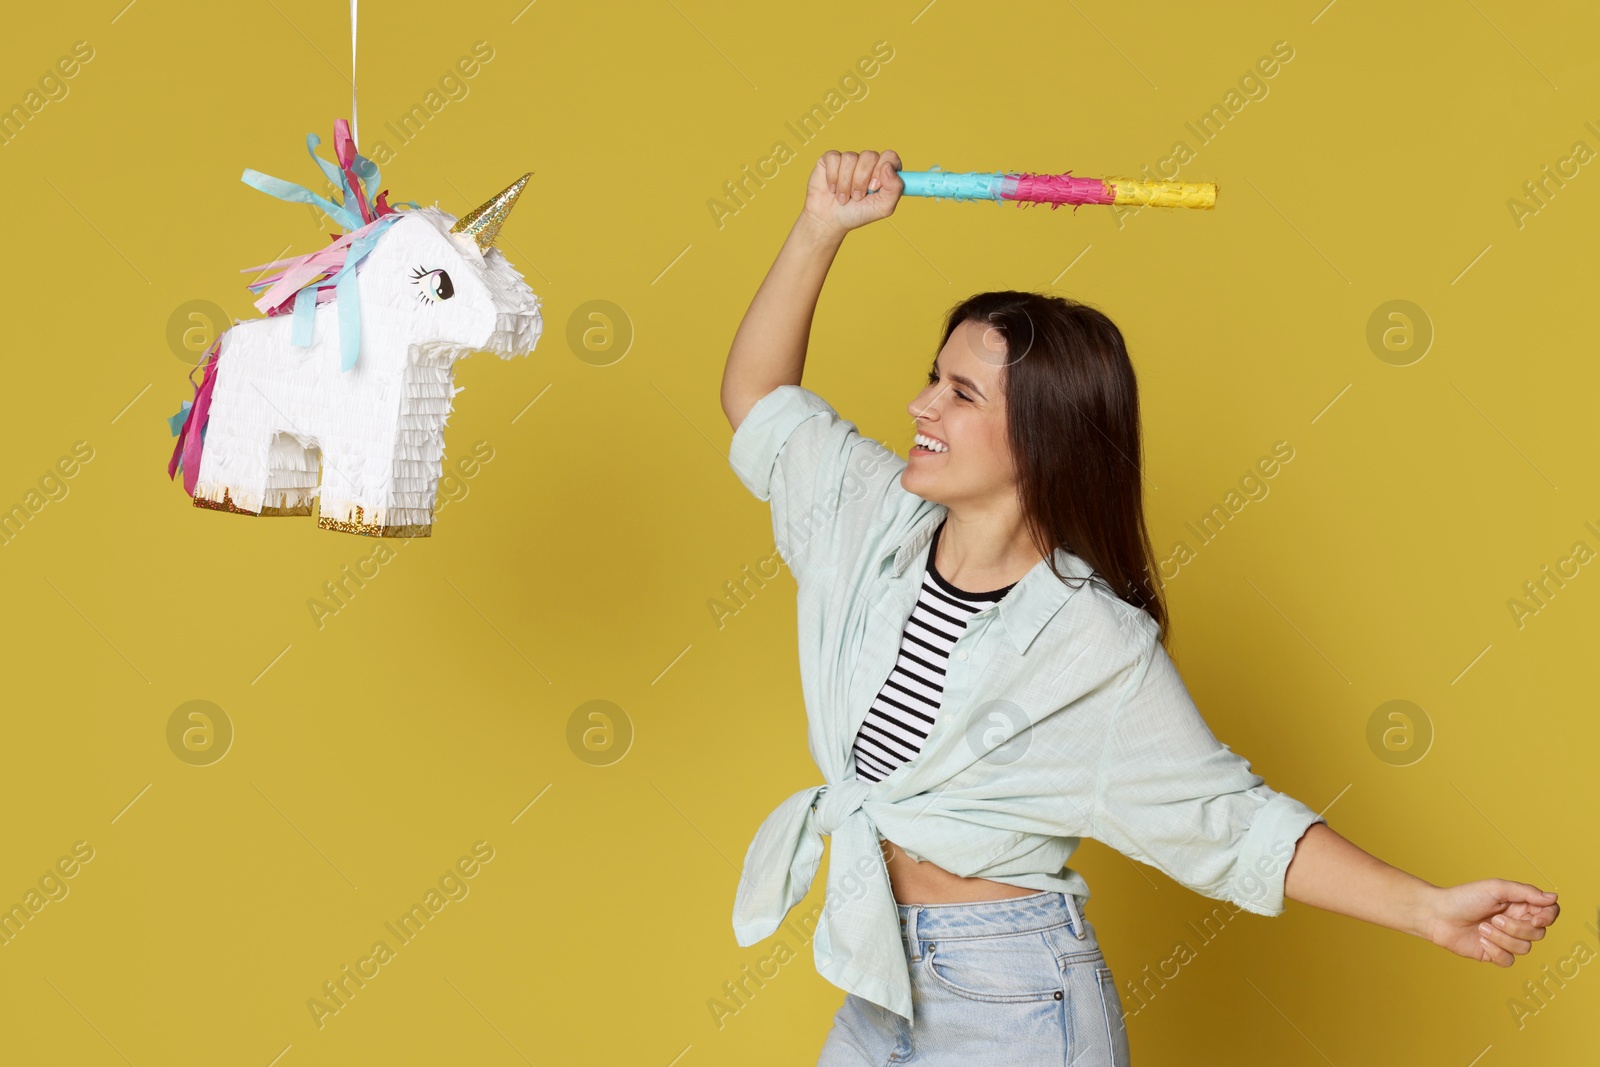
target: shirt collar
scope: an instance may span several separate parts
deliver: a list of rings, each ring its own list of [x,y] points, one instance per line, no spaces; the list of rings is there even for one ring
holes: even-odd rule
[[[1090,566],[1077,555],[1059,547],[1054,551],[1055,568],[1070,580],[1065,583],[1052,572],[1049,560],[1041,559],[998,603],[994,609],[1009,640],[1019,654],[1025,654],[1044,627],[1070,598],[1091,577],[1098,577]],[[949,510],[943,505],[934,505],[929,513],[912,527],[898,543],[890,544],[880,562],[880,571],[892,562],[894,578],[900,577],[912,561],[922,556]]]

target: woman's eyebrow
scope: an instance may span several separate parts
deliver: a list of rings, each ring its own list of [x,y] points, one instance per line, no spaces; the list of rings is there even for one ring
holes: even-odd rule
[[[987,399],[982,390],[969,378],[959,375],[950,375],[951,380],[965,386],[983,399]],[[940,370],[938,361],[936,358],[935,371],[942,375],[944,373]]]

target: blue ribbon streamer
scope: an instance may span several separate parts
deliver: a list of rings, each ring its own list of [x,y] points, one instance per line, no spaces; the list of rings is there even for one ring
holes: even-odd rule
[[[315,193],[303,186],[273,177],[246,167],[241,177],[242,181],[258,190],[285,201],[307,203],[319,207],[338,224],[348,230],[359,229],[364,223],[355,211],[353,202],[349,210]]]
[[[296,347],[310,347],[313,343],[316,294],[321,287],[333,283],[338,311],[342,372],[354,368],[359,354],[361,329],[356,267],[369,254],[379,237],[400,216],[392,214],[379,218],[373,229],[350,244],[343,267],[329,280],[311,282],[296,292],[292,314],[292,344]],[[318,207],[349,233],[366,225],[357,208],[357,199],[342,168],[316,154],[320,139],[315,133],[307,133],[307,151],[328,180],[337,186],[344,204],[337,204],[303,186],[247,168],[240,179],[251,187],[284,201],[306,203]],[[373,211],[377,208],[372,192],[381,181],[379,168],[372,160],[356,153],[351,168],[362,183],[365,200]],[[265,287],[266,282],[248,287],[255,291]],[[175,436],[182,429],[180,425],[172,431]],[[415,210],[416,202],[406,202]]]
[[[167,419],[171,436],[175,437],[181,432],[192,404],[191,400],[183,400],[179,411]]]
[[[348,371],[355,366],[359,352],[361,328],[359,299],[356,287],[358,265],[369,253],[391,223],[398,220],[399,215],[388,215],[380,219],[373,229],[350,244],[344,264],[331,280],[335,287],[341,345],[341,371]]]
[[[341,192],[343,205],[355,210],[356,203],[344,173],[335,163],[326,160],[316,154],[315,149],[320,143],[320,137],[314,132],[308,132],[306,142],[308,152],[330,182]]]
[[[191,401],[183,400],[179,411],[167,419],[171,435],[175,437],[181,433],[184,425],[187,420],[189,412],[193,405]],[[209,429],[209,419],[207,424],[201,427],[200,434],[200,439],[203,445]],[[183,469],[183,462],[180,454],[175,473],[181,473]]]
[[[310,347],[313,343],[313,329],[318,283],[312,282],[296,292],[292,316],[292,330],[291,343],[296,347]]]
[[[336,163],[321,158],[314,149],[321,144],[319,136],[313,132],[307,134],[307,151],[328,179],[340,190],[343,204],[355,208],[357,201],[345,172]],[[371,210],[376,210],[373,191],[380,179],[379,169],[375,163],[357,152],[353,158],[352,169],[363,184],[364,197]]]

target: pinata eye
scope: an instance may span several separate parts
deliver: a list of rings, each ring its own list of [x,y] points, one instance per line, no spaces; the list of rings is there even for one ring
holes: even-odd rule
[[[454,288],[448,273],[442,269],[425,271],[418,267],[413,273],[413,279],[420,288],[419,299],[435,303],[451,298],[454,294]]]

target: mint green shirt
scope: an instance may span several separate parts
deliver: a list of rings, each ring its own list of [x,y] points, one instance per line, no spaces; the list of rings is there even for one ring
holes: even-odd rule
[[[833,842],[824,903],[813,941],[817,969],[829,982],[913,1021],[911,985],[880,839],[959,875],[1090,898],[1089,886],[1066,863],[1085,836],[1103,842],[1205,896],[1269,917],[1284,911],[1284,876],[1300,836],[1322,816],[1271,787],[1211,732],[1191,699],[1148,614],[1118,598],[1080,557],[1059,548],[1053,557],[1065,583],[1041,560],[1000,601],[971,615],[947,662],[941,710],[919,755],[876,784],[855,777],[853,740],[896,660],[901,634],[916,601],[933,532],[949,510],[901,487],[906,461],[861,433],[815,392],[786,384],[758,400],[732,437],[729,462],[744,485],[771,508],[776,545],[796,580],[800,666],[809,749],[824,781],[788,796],[762,823],[747,853],[732,913],[737,943],[748,947],[772,935],[812,886],[828,835]]]

